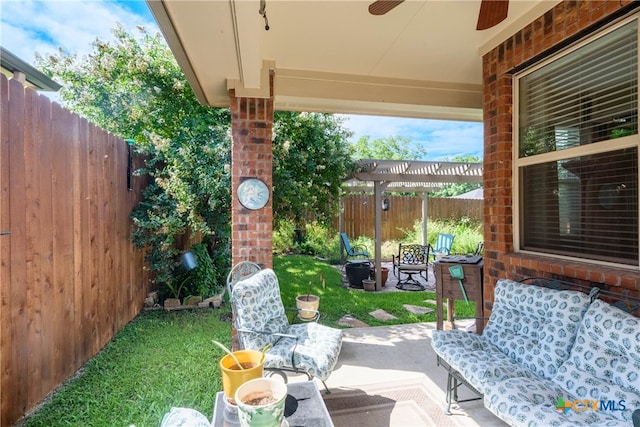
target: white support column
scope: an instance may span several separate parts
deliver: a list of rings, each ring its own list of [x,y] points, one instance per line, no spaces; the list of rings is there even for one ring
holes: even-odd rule
[[[427,245],[428,237],[427,232],[428,210],[428,193],[421,193],[422,205],[422,245]]]
[[[375,249],[375,270],[376,290],[380,290],[382,287],[381,252],[381,227],[382,221],[381,214],[382,192],[382,181],[374,181],[375,227],[374,233]]]
[[[344,232],[344,197],[340,197],[339,202],[339,222],[338,226],[339,230],[340,233]],[[344,268],[344,265],[346,261],[347,260],[343,258],[344,249],[344,245],[342,240],[340,237],[339,241],[340,251],[340,258],[341,264]]]

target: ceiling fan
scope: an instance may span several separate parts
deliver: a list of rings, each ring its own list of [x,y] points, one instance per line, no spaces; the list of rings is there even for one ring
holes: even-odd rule
[[[508,12],[509,0],[482,0],[477,23],[476,30],[484,30],[494,26],[506,19]],[[373,15],[383,15],[385,14],[403,2],[405,0],[377,0],[370,4],[368,10]]]

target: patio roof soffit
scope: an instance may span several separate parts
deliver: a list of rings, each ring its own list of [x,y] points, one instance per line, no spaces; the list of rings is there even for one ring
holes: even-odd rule
[[[349,114],[365,114],[464,121],[482,121],[482,86],[478,84],[449,83],[369,76],[360,76],[349,74],[278,68],[275,63],[274,85],[276,89],[275,104],[276,109],[291,111],[308,111]]]
[[[248,87],[242,79],[227,79],[227,89],[235,89],[236,96],[246,97],[265,98],[270,97],[269,72],[274,71],[274,88],[277,88],[274,100],[276,110],[295,111],[311,111],[325,113],[364,114],[465,121],[482,121],[481,101],[482,97],[482,85],[431,82],[403,79],[394,79],[375,77],[278,68],[274,61],[263,61],[259,78],[259,84],[255,87]],[[425,105],[425,100],[429,100],[429,105]]]
[[[330,1],[324,0],[295,1],[267,0],[266,7],[271,30],[265,31],[265,20],[258,12],[261,3],[257,0],[202,1],[146,0],[166,40],[200,102],[215,107],[229,107],[229,89],[234,89],[237,97],[271,97],[269,74],[273,72],[273,94],[275,110],[377,115],[463,121],[482,121],[482,83],[481,52],[513,33],[512,28],[540,15],[559,1],[526,0],[511,2],[508,19],[488,31],[475,31],[480,1],[436,2],[429,0],[410,0],[383,16],[373,16],[367,12],[367,3],[359,0]]]

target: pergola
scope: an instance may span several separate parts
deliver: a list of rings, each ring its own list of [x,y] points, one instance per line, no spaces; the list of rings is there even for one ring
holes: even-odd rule
[[[427,209],[428,193],[439,189],[449,184],[464,183],[482,183],[483,177],[483,163],[422,161],[412,160],[379,160],[367,159],[360,161],[356,172],[344,184],[346,192],[365,192],[374,194],[375,218],[374,234],[375,248],[375,268],[377,285],[381,286],[381,233],[382,223],[381,216],[382,192],[415,192],[420,194],[422,201],[422,244],[427,244]],[[341,213],[339,228],[343,230],[343,218]]]

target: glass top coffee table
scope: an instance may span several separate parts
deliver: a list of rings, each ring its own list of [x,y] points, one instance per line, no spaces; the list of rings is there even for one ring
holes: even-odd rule
[[[288,394],[285,406],[285,418],[286,422],[282,425],[291,427],[300,426],[327,427],[334,427],[317,385],[311,381],[303,381],[305,382],[291,383],[287,384],[288,390]],[[212,426],[217,427],[236,427],[240,426],[238,415],[226,409],[224,392],[221,391],[216,394],[216,399],[214,405]]]

